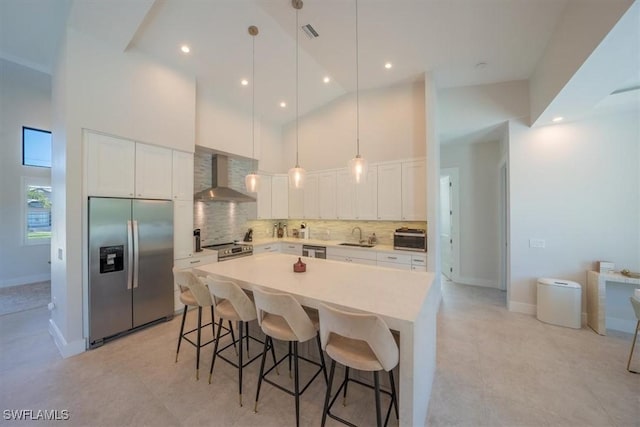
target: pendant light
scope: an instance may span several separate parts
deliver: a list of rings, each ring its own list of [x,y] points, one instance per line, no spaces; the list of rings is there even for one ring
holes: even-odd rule
[[[292,0],[292,5],[295,10],[296,8],[296,162],[295,167],[290,169],[288,173],[289,179],[289,187],[293,189],[302,189],[304,186],[306,176],[306,172],[299,164],[299,137],[298,139],[299,131],[298,103],[299,97],[299,73],[298,56],[299,44],[298,37],[299,33],[298,18],[298,12],[303,6],[303,0]]]
[[[260,30],[255,26],[251,26],[248,28],[248,32],[252,37],[252,114],[252,161],[253,171],[245,177],[245,185],[247,191],[253,193],[257,192],[260,182],[260,177],[257,171],[257,161],[255,158],[255,83],[256,85],[255,76],[255,38]]]
[[[356,143],[357,149],[355,157],[349,161],[348,166],[352,180],[355,184],[365,183],[368,175],[368,162],[360,154],[359,123],[359,55],[358,32],[358,1],[355,0],[355,13],[356,23],[355,27],[356,33]]]

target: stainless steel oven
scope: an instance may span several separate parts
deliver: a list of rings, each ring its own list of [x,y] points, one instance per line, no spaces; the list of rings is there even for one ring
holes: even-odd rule
[[[218,261],[220,262],[232,259],[239,257],[249,256],[253,254],[253,249],[252,245],[247,245],[231,242],[233,243],[228,243],[212,245],[204,246],[202,247],[207,249],[216,250],[218,254]]]
[[[427,252],[427,238],[426,231],[422,229],[398,228],[394,234],[394,249],[421,252]]]

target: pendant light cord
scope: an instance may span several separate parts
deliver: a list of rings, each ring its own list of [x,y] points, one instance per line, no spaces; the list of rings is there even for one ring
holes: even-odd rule
[[[298,134],[299,132],[298,127],[299,115],[298,117],[299,99],[299,46],[298,35],[299,31],[298,22],[298,11],[300,10],[296,9],[296,166],[294,167],[299,168],[299,140]]]
[[[254,172],[257,172],[257,166],[255,156],[255,84],[256,86],[255,77],[255,34],[252,38],[252,154],[254,165]]]
[[[356,26],[355,24],[356,30],[356,105],[357,115],[356,119],[357,141],[357,157],[361,156],[360,155],[359,148],[359,90],[359,50],[358,27],[358,0],[355,1],[356,7]]]

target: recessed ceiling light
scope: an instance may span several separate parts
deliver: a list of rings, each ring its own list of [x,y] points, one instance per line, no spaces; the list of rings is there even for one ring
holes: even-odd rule
[[[190,47],[187,45],[182,45],[181,47],[181,51],[184,53],[189,53],[190,51]]]
[[[476,69],[481,70],[486,68],[487,67],[487,63],[485,62],[480,62],[475,65],[475,67]]]
[[[241,81],[241,85],[246,86],[247,86],[249,82],[248,81],[247,79],[242,79]]]
[[[330,82],[330,78],[329,76],[325,76],[323,79],[324,84],[325,83],[329,83]]]
[[[285,108],[287,106],[286,102],[283,101],[279,103],[280,107]]]
[[[384,66],[387,69],[391,69],[393,66],[393,64],[389,62],[386,62]]]
[[[556,117],[555,116],[552,120],[553,122],[557,122],[556,123],[564,120],[564,118],[560,116]]]

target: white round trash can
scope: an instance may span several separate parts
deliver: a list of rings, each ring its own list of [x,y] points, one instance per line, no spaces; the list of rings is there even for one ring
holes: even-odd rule
[[[582,293],[580,284],[575,282],[560,279],[546,278],[540,278],[537,283],[537,319],[543,322],[561,326],[579,329],[581,328],[581,309],[582,305],[581,300]]]

